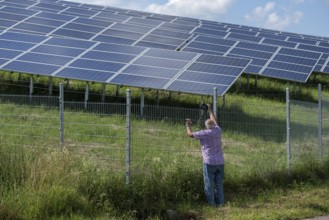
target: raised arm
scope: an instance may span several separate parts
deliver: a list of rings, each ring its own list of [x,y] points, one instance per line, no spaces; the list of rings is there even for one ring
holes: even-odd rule
[[[193,138],[194,136],[192,132],[192,123],[191,119],[186,119],[186,125],[185,123],[186,127],[187,133],[188,136]]]
[[[211,121],[212,119],[218,126],[218,122],[216,117],[213,112],[210,104],[207,104],[208,108],[208,112],[210,116]]]

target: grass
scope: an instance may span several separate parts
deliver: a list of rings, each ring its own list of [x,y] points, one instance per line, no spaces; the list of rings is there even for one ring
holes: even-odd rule
[[[301,163],[293,163],[291,177],[286,173],[285,122],[284,83],[259,79],[257,91],[254,84],[250,84],[251,91],[231,92],[223,103],[220,99],[219,118],[224,131],[223,135],[226,169],[224,188],[227,204],[222,208],[214,209],[206,205],[204,201],[200,151],[198,142],[186,137],[181,114],[173,122],[162,115],[155,114],[156,110],[150,108],[150,112],[154,111],[154,116],[141,118],[136,115],[132,120],[131,163],[131,184],[125,185],[125,117],[117,114],[96,114],[86,111],[69,108],[65,110],[65,148],[60,151],[58,112],[57,107],[19,105],[4,101],[0,105],[0,219],[167,219],[167,209],[176,210],[180,219],[300,219],[329,213],[328,197],[329,193],[329,158],[324,158],[323,162],[318,162],[312,154]],[[161,93],[160,104],[177,103],[184,107],[198,107],[201,97],[182,95],[172,96],[170,102],[166,93]],[[294,117],[295,125],[305,133],[314,126],[312,122],[300,118],[313,118],[313,113],[298,104]],[[308,94],[299,100],[316,102],[316,91],[312,85],[306,85],[301,92]],[[314,141],[300,138],[298,145],[313,147],[309,142]],[[148,103],[153,103],[154,91],[147,91]],[[76,88],[76,92],[83,89],[83,83],[71,82]],[[73,101],[79,96],[67,93],[66,100]],[[38,88],[44,87],[45,79],[40,76]],[[11,75],[6,81],[17,81],[17,75]],[[133,94],[137,103],[139,90],[134,89]],[[270,89],[272,96],[263,91],[263,87]],[[102,87],[95,85],[91,90],[98,91]],[[106,91],[111,94],[116,92],[114,88]],[[210,101],[211,97],[202,97],[206,102]],[[246,86],[245,77],[242,81],[242,87]]]

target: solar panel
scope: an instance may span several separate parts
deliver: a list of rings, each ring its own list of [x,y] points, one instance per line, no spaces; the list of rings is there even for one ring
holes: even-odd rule
[[[213,86],[220,88],[218,94],[223,95],[227,90],[243,72],[251,60],[204,55],[194,53],[173,51],[103,43],[78,39],[70,39],[19,33],[5,32],[0,35],[0,47],[2,52],[0,57],[1,69],[11,71],[64,78],[84,80],[114,84],[167,90],[174,91],[208,95],[213,93]],[[176,89],[176,85],[180,84],[189,85],[189,89],[182,88]],[[208,84],[209,88],[205,89],[205,85],[199,85],[201,82]],[[203,76],[203,81],[198,79]],[[195,83],[199,86],[194,88]],[[188,77],[190,72],[191,78]]]
[[[59,36],[49,38],[48,42],[34,47],[31,52],[47,54],[47,50],[54,51],[53,55],[58,56],[62,54],[66,56],[82,56],[69,65],[77,64],[79,59],[87,59],[90,65],[96,65],[94,61],[105,62],[106,57],[113,61],[113,56],[108,54],[109,50],[102,54],[100,46],[103,42],[105,48],[107,44],[120,44],[130,46],[138,46],[148,48],[158,48],[170,50],[182,50],[186,52],[202,53],[254,59],[244,71],[248,73],[266,75],[270,77],[280,78],[288,80],[298,81],[302,78],[307,80],[311,72],[305,74],[306,70],[326,71],[328,64],[326,57],[320,57],[321,53],[329,54],[329,42],[324,38],[270,30],[231,24],[180,17],[155,14],[131,10],[62,1],[41,1],[2,0],[3,6],[0,11],[0,25],[8,33],[12,30],[20,32],[33,33],[50,36]],[[65,45],[72,47],[65,51],[62,44],[57,50],[49,41],[62,38],[80,39],[80,43],[84,42],[85,48],[78,47],[78,43]],[[2,46],[9,58],[14,55],[7,50],[16,50],[13,48],[27,47],[25,39],[16,45]],[[122,53],[126,55],[118,56],[116,62],[124,62],[127,54]],[[279,77],[275,71],[289,71]],[[287,74],[298,72],[307,77],[291,75]],[[279,47],[291,48],[293,50],[284,50]],[[145,61],[141,65],[151,65]],[[174,66],[181,62],[172,62]],[[101,63],[105,68],[107,64]],[[91,46],[96,46],[91,51]],[[305,64],[299,64],[302,60]],[[157,62],[151,62],[153,66]],[[214,71],[211,67],[208,71]],[[91,43],[90,47],[86,42]]]

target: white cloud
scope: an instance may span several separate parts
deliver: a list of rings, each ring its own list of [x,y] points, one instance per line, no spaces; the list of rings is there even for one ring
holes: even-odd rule
[[[252,14],[248,14],[244,17],[248,20],[255,20],[255,21],[264,19],[269,14],[274,10],[276,4],[274,3],[276,2],[268,2],[264,7],[260,6],[256,7],[253,11]]]
[[[279,7],[277,8],[275,3],[273,2],[269,2],[263,6],[259,6],[255,8],[251,14],[247,14],[245,17],[249,22],[253,22],[253,26],[255,23],[259,26],[266,28],[272,29],[283,30],[292,25],[300,23],[300,22],[303,17],[303,13],[300,11],[289,10],[289,9],[283,7]],[[292,0],[293,2],[297,4],[303,3],[303,0]]]
[[[224,15],[233,2],[235,0],[197,0],[199,1],[193,0],[170,0],[164,4],[151,4],[145,9],[150,12],[165,14],[176,15],[199,18],[204,19],[210,19],[214,17],[218,17],[218,15]]]
[[[268,15],[265,25],[266,28],[276,29],[278,30],[282,30],[289,26],[293,24],[298,24],[302,18],[303,17],[303,13],[299,11],[297,11],[292,14],[290,14],[278,15],[278,14],[274,12]]]

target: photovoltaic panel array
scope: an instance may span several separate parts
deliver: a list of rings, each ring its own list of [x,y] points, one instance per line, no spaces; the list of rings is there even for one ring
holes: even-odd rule
[[[173,16],[155,14],[144,12],[63,1],[48,1],[0,0],[0,27],[7,31],[24,32],[40,34],[50,36],[68,37],[101,42],[174,50],[190,51],[207,54],[221,55],[227,57],[236,57],[251,58],[252,62],[244,72],[293,81],[305,82],[313,71],[329,73],[329,38],[275,31],[225,23]]]
[[[7,32],[0,34],[0,69],[47,76],[113,84],[180,92],[209,95],[213,94],[213,88],[216,87],[219,95],[224,95],[226,92],[242,73],[251,61],[248,59],[232,58],[186,52],[180,52],[160,49],[123,45],[103,43],[78,39],[53,37],[42,35],[36,35],[28,33]]]

